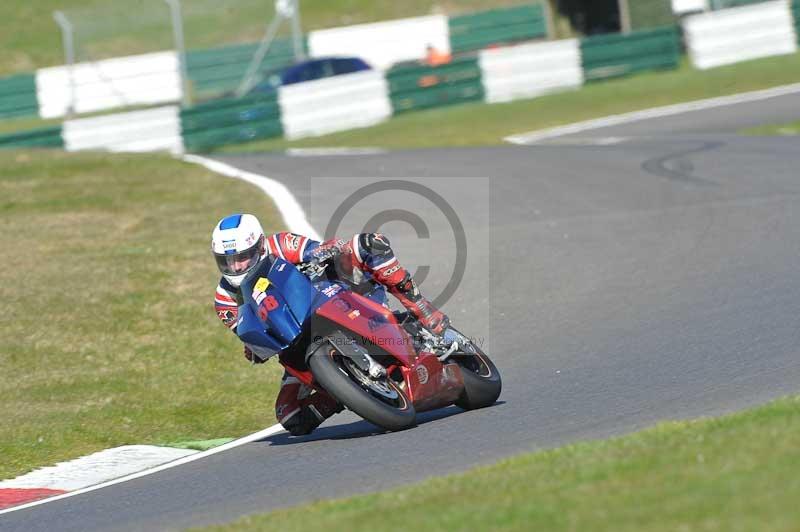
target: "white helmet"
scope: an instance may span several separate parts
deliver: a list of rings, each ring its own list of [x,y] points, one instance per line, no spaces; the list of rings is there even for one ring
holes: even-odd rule
[[[212,234],[212,250],[218,267],[226,280],[234,287],[238,287],[249,271],[255,267],[265,253],[265,238],[262,227],[256,217],[250,214],[234,214],[224,218],[216,225]]]

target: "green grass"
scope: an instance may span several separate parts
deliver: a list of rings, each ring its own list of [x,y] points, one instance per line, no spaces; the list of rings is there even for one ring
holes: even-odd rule
[[[240,342],[220,323],[213,309],[213,292],[219,277],[209,252],[210,232],[217,220],[230,212],[249,211],[259,215],[266,230],[278,230],[282,224],[268,198],[250,186],[164,156],[84,154],[39,151],[0,153],[0,215],[2,222],[0,245],[5,251],[0,276],[0,295],[7,309],[0,323],[0,457],[0,478],[14,477],[31,469],[117,445],[176,442],[240,436],[274,424],[273,401],[281,371],[276,363],[252,367],[244,359]]]
[[[391,148],[491,145],[502,144],[504,136],[610,115],[681,102],[732,94],[800,81],[800,53],[733,65],[705,71],[694,70],[685,62],[678,70],[648,73],[627,78],[588,84],[579,90],[503,104],[471,103],[399,115],[380,125],[291,142],[281,139],[270,139],[225,147],[220,151],[235,152],[276,150],[295,147],[377,146]]]
[[[0,8],[0,75],[18,72],[29,72],[41,67],[64,64],[60,31],[50,15],[55,10],[65,11],[76,28],[76,44],[78,57],[83,60],[149,52],[173,47],[168,11],[163,0],[133,0],[129,2],[97,0],[2,0]],[[451,14],[524,3],[529,0],[407,0],[400,2],[393,0],[302,0],[302,14],[303,31],[441,12]],[[186,46],[190,49],[221,46],[230,43],[259,41],[273,13],[272,2],[261,0],[183,0],[183,8]],[[558,17],[557,27],[561,35],[571,33],[564,17]]]
[[[741,131],[741,134],[763,136],[791,136],[800,135],[800,121],[791,123],[775,125],[766,125],[745,129]]]
[[[203,451],[228,443],[234,439],[230,438],[217,438],[215,439],[195,441],[173,442],[166,444],[170,447]]]
[[[799,530],[800,523],[800,397],[784,399],[750,411],[715,419],[663,423],[649,430],[609,440],[584,442],[548,451],[523,455],[458,475],[432,479],[422,483],[382,493],[330,501],[326,501],[242,519],[230,525],[203,529],[207,531],[267,530],[293,531],[450,530],[493,530],[692,531]]]

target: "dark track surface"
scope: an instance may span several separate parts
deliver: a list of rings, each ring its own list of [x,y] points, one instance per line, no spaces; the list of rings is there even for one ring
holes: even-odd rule
[[[742,138],[733,134],[740,125],[800,119],[800,95],[586,132],[574,140],[608,136],[628,136],[627,142],[606,147],[573,145],[568,137],[540,146],[410,151],[368,156],[294,157],[271,155],[224,157],[227,162],[286,182],[305,207],[328,193],[336,201],[337,190],[309,189],[307,176],[444,177],[489,177],[491,182],[489,225],[483,234],[469,236],[471,245],[486,245],[492,253],[490,324],[480,317],[467,297],[456,297],[446,308],[462,328],[476,335],[491,334],[491,352],[505,378],[502,402],[492,408],[463,414],[456,407],[421,416],[419,428],[395,434],[375,434],[369,424],[340,415],[308,438],[289,440],[283,433],[191,464],[89,494],[1,516],[0,530],[70,530],[161,529],[230,521],[239,516],[316,499],[376,490],[489,462],[513,453],[636,430],[662,420],[729,412],[800,390],[800,170],[800,142],[793,138]],[[411,241],[394,240],[400,259],[421,260]],[[310,222],[322,232],[328,220],[309,213]],[[264,400],[265,420],[271,418],[271,401]],[[406,457],[407,464],[392,464],[391,455]],[[432,273],[432,285],[442,280]]]

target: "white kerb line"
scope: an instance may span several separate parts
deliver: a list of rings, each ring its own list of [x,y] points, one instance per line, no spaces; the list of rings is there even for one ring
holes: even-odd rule
[[[0,511],[0,515],[33,507],[80,495],[153,474],[198,460],[249,443],[268,437],[284,430],[280,424],[276,424],[268,428],[220,446],[204,451],[189,455],[153,468],[134,473],[112,480],[103,483],[47,498],[6,509]]]
[[[768,89],[671,105],[594,119],[551,128],[508,136],[504,138],[506,142],[523,145],[530,144],[543,140],[600,128],[623,124],[649,119],[675,115],[696,111],[757,101],[791,94],[800,93],[800,82]]]
[[[225,163],[197,155],[188,154],[182,156],[182,160],[192,163],[199,164],[217,173],[242,180],[257,186],[271,198],[281,214],[288,229],[292,232],[307,236],[315,240],[322,241],[321,237],[308,221],[302,208],[297,200],[285,185],[273,179],[237,168]]]

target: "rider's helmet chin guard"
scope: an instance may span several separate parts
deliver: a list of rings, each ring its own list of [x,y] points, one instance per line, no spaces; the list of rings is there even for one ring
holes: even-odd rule
[[[256,267],[265,253],[265,236],[262,228],[256,217],[250,214],[234,214],[224,218],[215,226],[212,236],[212,250],[217,265],[224,278],[234,287],[238,287],[242,281],[251,270]]]

